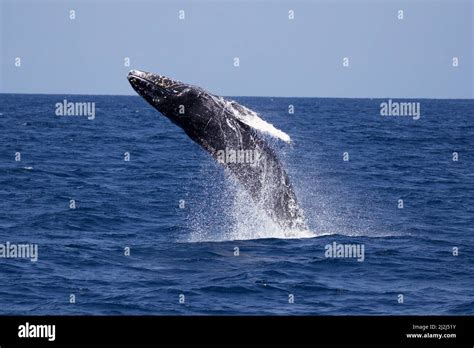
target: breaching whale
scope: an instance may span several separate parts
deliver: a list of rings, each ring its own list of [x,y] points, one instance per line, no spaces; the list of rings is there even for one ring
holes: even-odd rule
[[[259,133],[266,133],[289,143],[291,137],[260,118],[258,114],[234,101],[213,95],[202,88],[177,81],[164,76],[147,72],[133,70],[128,73],[128,80],[135,91],[172,122],[181,128],[194,141],[200,145],[231,173],[250,195],[256,204],[262,208],[270,217],[284,229],[306,229],[306,223],[287,174],[274,151]]]

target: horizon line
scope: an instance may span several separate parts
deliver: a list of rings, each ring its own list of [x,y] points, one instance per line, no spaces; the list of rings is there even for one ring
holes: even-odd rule
[[[241,95],[223,95],[223,97],[238,98],[281,98],[279,99],[287,98],[310,99],[385,99],[383,100],[392,99],[413,99],[436,100],[474,100],[474,95],[473,97],[461,98],[439,97],[401,97],[397,96],[383,97],[345,97],[323,96],[267,96],[263,95],[259,96]],[[122,97],[141,97],[136,94],[91,94],[69,93],[27,93],[5,92],[0,92],[0,95],[42,95],[83,96],[99,96]]]

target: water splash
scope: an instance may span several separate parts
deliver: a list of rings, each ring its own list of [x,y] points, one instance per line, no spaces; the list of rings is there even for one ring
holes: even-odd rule
[[[308,229],[285,229],[269,217],[262,207],[257,204],[251,197],[230,174],[216,175],[214,166],[206,165],[201,170],[207,176],[213,177],[213,181],[207,181],[199,201],[193,202],[195,208],[191,213],[188,225],[191,232],[187,240],[189,242],[247,240],[270,238],[286,239],[297,238],[311,238],[317,236]]]
[[[253,202],[249,194],[241,188],[237,186],[237,182],[232,184],[234,192],[231,212],[232,226],[226,237],[230,240],[243,240],[269,238],[289,239],[292,238],[311,238],[317,236],[308,229],[287,229],[283,228],[266,214],[263,208]]]

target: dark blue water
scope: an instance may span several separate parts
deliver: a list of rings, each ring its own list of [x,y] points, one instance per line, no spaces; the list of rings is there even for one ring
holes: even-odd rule
[[[0,243],[38,243],[39,260],[0,258],[0,314],[405,314],[474,314],[473,274],[474,232],[474,151],[473,100],[421,100],[421,119],[402,117],[383,118],[379,113],[381,100],[341,99],[236,98],[239,102],[261,113],[264,118],[293,137],[293,147],[271,140],[289,173],[310,226],[310,232],[288,235],[271,225],[213,160],[180,130],[138,97],[17,95],[0,95]],[[96,118],[55,116],[55,103],[65,100],[96,102]],[[335,242],[365,245],[365,259],[362,263],[353,258],[325,258],[325,245]],[[295,105],[295,115],[287,115],[288,105]],[[76,200],[77,209],[69,209],[70,198]],[[459,152],[459,161],[452,161],[452,152]],[[15,152],[21,152],[21,162],[15,162]],[[399,198],[404,200],[404,209],[397,208]],[[124,152],[130,152],[130,162],[124,161]],[[69,303],[71,293],[76,296],[76,304]],[[123,255],[126,247],[132,248],[130,256]],[[343,152],[349,152],[349,161],[343,161]],[[458,247],[459,255],[453,256],[453,247]],[[179,303],[179,295],[184,294],[185,303]],[[294,303],[289,303],[289,294],[294,294]],[[237,246],[241,255],[233,256]]]

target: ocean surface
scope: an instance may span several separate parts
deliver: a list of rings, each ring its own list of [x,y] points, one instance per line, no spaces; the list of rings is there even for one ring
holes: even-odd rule
[[[474,315],[474,100],[421,100],[421,118],[380,116],[380,104],[388,100],[372,99],[266,98],[240,97],[235,100],[261,114],[263,118],[292,137],[292,146],[269,138],[288,172],[309,225],[309,230],[289,233],[276,227],[212,158],[181,131],[138,96],[0,95],[0,243],[38,244],[38,260],[0,257],[0,315],[80,314],[95,315],[141,314],[146,315],[389,315]],[[55,104],[64,100],[96,102],[96,119],[78,116],[55,116]],[[326,246],[334,243],[364,246],[364,260],[325,257]],[[295,114],[287,114],[289,104],[294,105]],[[458,161],[453,161],[453,151],[458,153]],[[350,156],[348,161],[343,160],[344,151]],[[18,151],[22,161],[14,161]],[[131,160],[123,160],[127,151]]]

